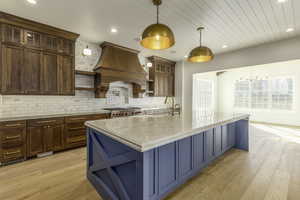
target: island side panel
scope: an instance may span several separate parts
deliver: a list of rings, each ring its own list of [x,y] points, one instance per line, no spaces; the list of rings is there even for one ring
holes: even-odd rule
[[[249,121],[248,119],[244,119],[236,122],[235,127],[235,132],[236,130],[235,137],[236,137],[235,144],[235,148],[247,151],[249,151]]]
[[[143,195],[143,171],[142,173],[143,166],[142,153],[135,150],[94,130],[89,128],[87,132],[88,136],[88,143],[87,147],[88,151],[87,168],[87,177],[101,197],[106,200],[140,200],[144,198],[140,195]]]

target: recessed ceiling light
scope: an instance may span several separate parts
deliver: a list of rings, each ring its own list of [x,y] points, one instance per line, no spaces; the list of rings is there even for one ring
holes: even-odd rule
[[[184,58],[188,58],[188,55],[185,55]]]
[[[119,31],[115,28],[111,28],[111,33],[117,33]]]
[[[223,49],[228,48],[228,45],[223,45],[222,47]]]
[[[278,3],[283,3],[287,2],[287,0],[277,0]]]
[[[31,4],[35,4],[33,5],[37,4],[37,1],[36,0],[28,0],[26,1],[30,3]]]
[[[294,28],[290,28],[286,29],[286,32],[293,32],[294,30]]]

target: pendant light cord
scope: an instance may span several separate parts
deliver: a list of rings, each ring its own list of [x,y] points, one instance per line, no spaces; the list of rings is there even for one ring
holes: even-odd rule
[[[157,5],[157,24],[159,24],[159,5]]]
[[[202,45],[202,30],[200,30],[200,48]]]

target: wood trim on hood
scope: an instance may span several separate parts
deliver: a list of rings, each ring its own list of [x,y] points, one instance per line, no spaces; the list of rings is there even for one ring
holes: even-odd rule
[[[96,85],[96,98],[104,98],[109,88],[109,83],[117,81],[121,81],[133,84],[133,97],[139,97],[139,93],[146,92],[141,88],[146,86],[146,73],[139,61],[138,56],[139,51],[132,49],[124,47],[108,42],[103,42],[100,46],[102,49],[102,53],[98,63],[94,69],[97,73],[95,85]]]

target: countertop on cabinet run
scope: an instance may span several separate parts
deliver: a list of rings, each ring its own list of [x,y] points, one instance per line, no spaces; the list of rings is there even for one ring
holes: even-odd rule
[[[213,114],[198,116],[197,119],[191,120],[182,116],[157,115],[153,116],[149,115],[135,116],[131,117],[110,119],[103,120],[89,121],[85,123],[87,126],[108,136],[139,151],[143,152],[169,143],[199,133],[217,126],[233,122],[244,119],[248,120],[249,116],[248,114],[242,114],[232,113],[228,114],[224,113],[213,113]]]
[[[11,116],[1,117],[0,115],[0,122],[15,121],[23,120],[40,119],[52,118],[65,117],[77,116],[84,115],[90,115],[101,114],[110,113],[110,111],[102,110],[97,110],[99,111],[91,112],[85,112],[71,113],[53,114],[45,115],[41,115],[23,116]]]

